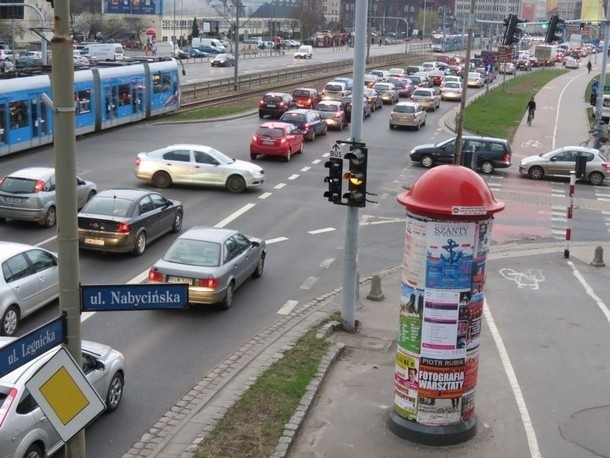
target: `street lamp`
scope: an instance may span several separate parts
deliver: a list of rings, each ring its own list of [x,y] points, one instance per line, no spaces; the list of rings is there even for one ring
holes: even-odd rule
[[[425,36],[426,22],[427,3],[427,0],[424,0],[423,15],[422,32],[421,37]]]

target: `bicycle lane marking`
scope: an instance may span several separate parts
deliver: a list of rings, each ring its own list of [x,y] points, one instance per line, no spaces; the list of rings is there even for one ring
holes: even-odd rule
[[[538,149],[543,147],[544,146],[543,143],[540,142],[536,140],[530,139],[525,142],[521,143],[521,147],[524,148],[530,148],[528,147],[538,148]]]

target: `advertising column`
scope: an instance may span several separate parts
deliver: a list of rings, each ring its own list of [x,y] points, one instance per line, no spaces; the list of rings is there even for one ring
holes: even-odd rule
[[[434,168],[427,172],[406,191],[397,197],[398,202],[407,208],[407,215],[395,373],[395,388],[393,408],[388,424],[394,434],[414,442],[430,445],[448,445],[463,442],[475,436],[477,419],[474,413],[474,402],[476,390],[486,262],[493,214],[504,209],[504,204],[495,200],[484,180],[470,169],[453,164]]]

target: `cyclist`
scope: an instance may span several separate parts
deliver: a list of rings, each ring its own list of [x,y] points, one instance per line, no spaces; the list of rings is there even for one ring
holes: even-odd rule
[[[536,103],[533,96],[532,96],[527,105],[528,115],[529,118],[531,116],[532,121],[534,119],[534,115],[536,108]]]

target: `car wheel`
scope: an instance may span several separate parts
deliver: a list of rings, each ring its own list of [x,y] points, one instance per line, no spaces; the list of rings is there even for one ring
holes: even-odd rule
[[[35,444],[31,444],[26,451],[24,455],[24,458],[44,458],[45,455],[43,453],[39,445]]]
[[[339,124],[338,130],[341,131],[342,131],[344,126],[344,122],[342,119]]]
[[[139,256],[143,254],[146,249],[147,243],[146,232],[142,231],[137,234],[135,244],[133,251],[134,256]]]
[[[544,171],[541,167],[535,166],[531,168],[530,168],[528,172],[528,174],[532,179],[539,180],[543,178],[544,176]]]
[[[264,115],[260,112],[259,113],[259,119],[263,119]]]
[[[287,153],[285,157],[285,162],[289,162],[291,158],[291,152],[290,148],[287,152]]]
[[[419,122],[416,128],[418,131],[421,130],[421,122]]]
[[[121,373],[117,372],[113,376],[109,386],[106,398],[106,411],[111,412],[115,411],[118,407],[121,401],[124,387],[124,379]]]
[[[263,252],[260,257],[255,270],[252,275],[253,278],[259,278],[263,275],[265,260],[265,256]]]
[[[15,333],[19,323],[19,313],[18,308],[14,305],[10,305],[2,317],[0,335],[9,336],[13,336]]]
[[[390,130],[394,129],[395,127],[396,126],[390,123],[389,126]]]
[[[170,176],[167,172],[161,171],[154,173],[152,180],[154,186],[158,188],[168,188],[171,184],[171,178]]]
[[[233,175],[228,178],[226,183],[226,187],[230,192],[235,193],[241,193],[245,191],[246,185],[245,180],[241,176],[237,175]]]
[[[593,172],[589,175],[588,179],[591,184],[597,186],[602,184],[604,180],[604,175],[598,172]]]
[[[493,162],[489,161],[483,161],[480,166],[482,173],[487,174],[492,174],[494,170],[494,166]]]
[[[47,212],[44,219],[42,220],[41,225],[48,228],[53,227],[56,223],[56,216],[57,218],[56,208],[52,205],[47,211]]]
[[[234,283],[235,282],[231,281],[228,286],[227,289],[224,299],[221,301],[220,305],[223,310],[228,310],[232,305],[234,293]]]
[[[171,232],[176,233],[180,231],[182,226],[183,219],[183,215],[181,211],[178,211],[175,216],[174,219]]]
[[[424,155],[421,159],[421,161],[420,161],[423,167],[428,168],[432,167],[434,164],[434,160],[432,156],[428,155]]]
[[[313,131],[312,132],[310,137],[310,141],[314,142],[313,141],[315,140],[316,136],[315,130]]]
[[[325,125],[323,126],[322,135],[326,135],[328,131],[328,127],[327,127],[326,123],[324,123]]]

